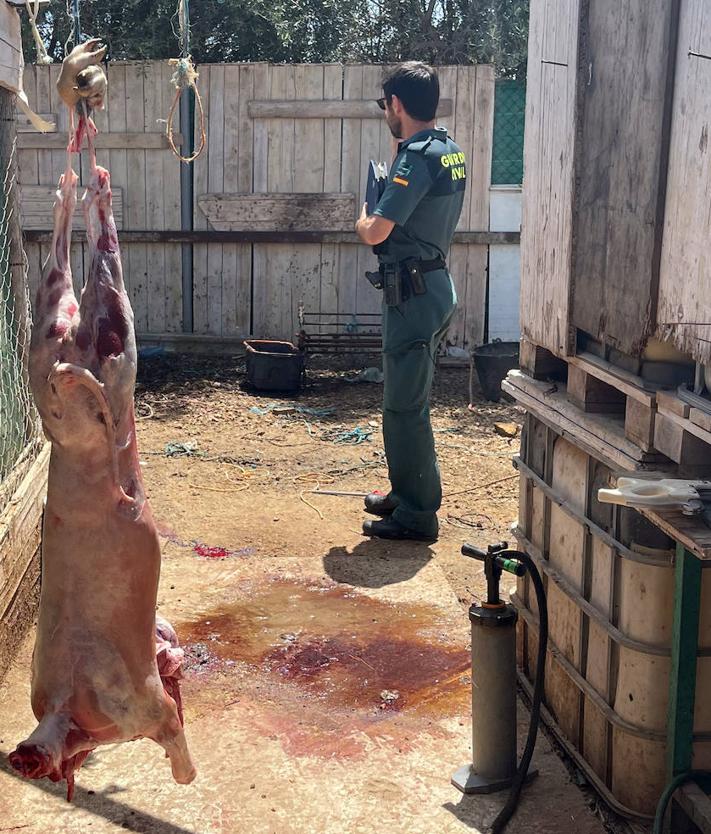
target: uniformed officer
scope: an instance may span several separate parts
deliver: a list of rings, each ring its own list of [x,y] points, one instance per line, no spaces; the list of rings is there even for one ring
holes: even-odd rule
[[[441,486],[430,419],[429,399],[437,350],[455,312],[456,292],[445,261],[462,208],[466,176],[466,162],[463,153],[442,127],[434,127],[439,97],[439,81],[434,69],[420,62],[406,62],[389,71],[383,79],[383,98],[378,100],[392,134],[399,142],[385,190],[371,215],[365,205],[355,228],[362,241],[373,246],[378,257],[384,290],[383,311],[383,357],[384,383],[383,432],[391,489],[387,495],[375,492],[366,496],[365,509],[382,520],[365,522],[362,529],[366,535],[392,539],[436,540],[438,532],[437,512],[441,504]]]

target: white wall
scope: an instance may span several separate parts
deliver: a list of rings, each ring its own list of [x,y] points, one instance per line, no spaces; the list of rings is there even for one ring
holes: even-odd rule
[[[489,292],[488,315],[488,340],[518,341],[520,337],[519,308],[520,288],[520,246],[516,244],[493,244],[489,250]],[[521,188],[517,186],[492,186],[490,190],[490,231],[520,231],[521,221]]]

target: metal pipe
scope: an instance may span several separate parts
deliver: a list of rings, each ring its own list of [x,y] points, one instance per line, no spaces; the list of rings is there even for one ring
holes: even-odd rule
[[[182,301],[182,328],[184,333],[193,333],[193,246],[191,242],[182,242],[181,247]],[[191,164],[181,163],[180,168],[181,202],[181,231],[190,232],[193,228],[193,170]],[[179,105],[180,121],[180,130],[183,137],[185,156],[191,156],[193,145],[193,129],[190,111],[191,99],[192,94],[189,88],[184,88],[181,94]]]

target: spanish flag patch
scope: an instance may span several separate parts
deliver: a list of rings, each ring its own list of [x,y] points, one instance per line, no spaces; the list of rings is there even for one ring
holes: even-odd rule
[[[394,176],[393,178],[393,182],[399,184],[403,186],[407,186],[409,185],[409,181],[399,176]]]

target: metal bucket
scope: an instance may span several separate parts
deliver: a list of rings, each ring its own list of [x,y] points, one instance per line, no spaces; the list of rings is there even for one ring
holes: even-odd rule
[[[483,394],[487,400],[498,402],[502,396],[501,383],[509,371],[518,367],[519,359],[519,343],[496,341],[475,348],[472,355],[473,361]]]

